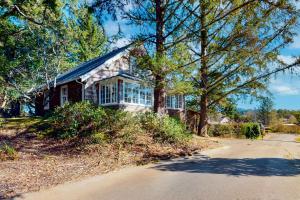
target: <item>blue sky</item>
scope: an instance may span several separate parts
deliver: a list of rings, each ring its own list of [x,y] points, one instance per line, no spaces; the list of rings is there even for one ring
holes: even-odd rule
[[[285,74],[279,74],[272,78],[269,85],[269,89],[272,94],[272,96],[274,103],[274,107],[277,109],[300,109],[300,73],[296,73],[292,74],[286,72]],[[128,40],[131,36],[136,30],[134,27],[126,25],[125,21],[113,21],[109,20],[105,22],[104,27],[105,30],[109,36],[113,35],[117,33],[120,25],[121,29],[124,34],[124,38],[118,40],[114,45],[118,47],[122,46],[128,43]],[[295,36],[293,43],[281,51],[281,59],[288,63],[292,62],[294,56],[300,56],[300,34]],[[253,109],[257,107],[258,103],[254,101],[250,102],[250,100],[243,100],[238,103],[239,108]],[[298,9],[300,9],[300,1],[297,4]],[[299,32],[300,33],[300,28],[298,28]],[[300,70],[295,70],[299,72]]]

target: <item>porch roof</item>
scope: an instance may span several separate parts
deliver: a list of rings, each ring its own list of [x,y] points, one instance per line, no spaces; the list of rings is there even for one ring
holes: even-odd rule
[[[144,80],[140,78],[128,73],[123,72],[118,74],[117,75],[105,78],[100,80],[101,81],[111,79],[117,77],[121,77],[136,81],[142,81]]]

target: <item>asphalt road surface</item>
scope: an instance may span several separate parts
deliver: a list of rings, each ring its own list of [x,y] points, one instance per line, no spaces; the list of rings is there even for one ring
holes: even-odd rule
[[[46,190],[34,193],[29,193],[19,197],[20,199],[55,200],[63,199],[106,200],[259,200],[263,199],[272,200],[300,200],[300,143],[295,142],[295,135],[287,134],[271,134],[263,141],[235,140],[221,140],[224,147],[206,151],[198,155],[192,157],[179,159],[140,167],[131,167],[115,172],[100,176],[96,176],[79,182],[65,184]]]

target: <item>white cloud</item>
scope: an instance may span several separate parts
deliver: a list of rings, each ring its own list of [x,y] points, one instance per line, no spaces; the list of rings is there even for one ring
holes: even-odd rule
[[[290,46],[290,48],[300,48],[300,35],[296,35],[298,36],[295,36],[294,41]]]
[[[300,92],[298,88],[294,88],[290,86],[286,85],[273,85],[275,86],[271,86],[271,90],[276,94],[283,95],[299,95],[300,93]]]
[[[287,64],[292,64],[296,59],[294,57],[290,56],[279,55],[278,58],[279,59]]]
[[[130,43],[130,40],[126,38],[122,38],[118,40],[110,46],[113,48],[119,48],[124,46]]]

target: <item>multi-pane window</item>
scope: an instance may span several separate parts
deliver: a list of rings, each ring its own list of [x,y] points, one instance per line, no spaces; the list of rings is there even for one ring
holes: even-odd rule
[[[117,83],[116,83],[112,84],[111,98],[112,102],[117,102]]]
[[[109,84],[105,86],[105,103],[111,103],[111,88],[110,84]]]
[[[68,89],[67,84],[66,86],[62,86],[61,89],[61,99],[60,100],[61,106],[65,104],[67,101],[68,103]]]
[[[181,95],[173,95],[171,96],[167,96],[166,99],[166,107],[172,109],[178,109],[183,108],[183,96]]]
[[[124,101],[128,103],[131,103],[132,99],[132,83],[125,82],[124,85]]]
[[[100,104],[105,104],[105,85],[101,85],[100,90]]]
[[[139,86],[137,85],[133,85],[133,91],[132,89],[133,96],[132,94],[133,99],[132,97],[132,103],[138,104],[139,102]]]
[[[146,105],[152,105],[152,98],[153,94],[151,90],[150,89],[146,89],[145,91],[146,95]]]
[[[104,104],[115,103],[117,102],[117,83],[102,83],[100,86],[100,104]]]
[[[143,87],[137,84],[133,83],[125,82],[124,85],[124,101],[125,103],[129,103],[145,105],[152,105],[152,95],[153,97],[152,91],[151,89]]]
[[[141,104],[145,105],[146,103],[146,95],[145,88],[144,87],[140,87],[140,104]]]
[[[120,98],[120,102],[135,104],[145,105],[150,106],[152,105],[153,93],[152,89],[141,86],[138,84],[124,81],[123,84],[118,85],[118,82],[112,83],[100,83],[100,104],[104,105],[105,104],[115,103],[118,102],[118,98]],[[119,89],[117,88],[120,87]]]
[[[49,91],[45,91],[44,96],[44,100],[43,104],[44,106],[44,110],[49,110],[50,106],[49,100],[50,101],[49,95]]]
[[[172,96],[167,96],[166,99],[166,106],[167,108],[171,108],[172,106]]]

